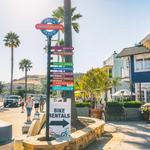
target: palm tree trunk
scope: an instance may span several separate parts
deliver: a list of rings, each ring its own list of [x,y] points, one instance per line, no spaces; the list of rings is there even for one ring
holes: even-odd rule
[[[72,45],[72,36],[71,21],[71,0],[64,0],[64,24],[65,32],[64,36],[65,42],[65,46],[67,46],[71,47]],[[71,98],[72,102],[71,100],[71,116],[72,122],[77,120],[77,114],[75,106],[75,104],[74,91],[69,91],[71,92],[65,92],[65,97],[67,98]],[[66,58],[65,56],[65,61],[68,62],[73,62],[73,60],[72,56],[67,56]]]
[[[25,99],[26,101],[27,93],[27,68],[25,68]]]
[[[11,81],[10,90],[10,94],[12,94],[13,90],[13,74],[14,60],[14,53],[13,46],[11,46]]]

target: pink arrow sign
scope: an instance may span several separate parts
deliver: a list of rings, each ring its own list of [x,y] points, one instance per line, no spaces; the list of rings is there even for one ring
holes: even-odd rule
[[[52,46],[51,48],[57,51],[60,50],[74,50],[74,48],[72,47],[60,46]]]

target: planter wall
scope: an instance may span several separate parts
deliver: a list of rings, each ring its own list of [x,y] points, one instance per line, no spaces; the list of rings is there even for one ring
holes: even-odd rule
[[[79,116],[84,116],[88,117],[89,116],[89,112],[90,108],[88,107],[76,107],[78,117]]]
[[[139,108],[125,108],[126,115],[126,119],[129,120],[141,120],[141,117]]]

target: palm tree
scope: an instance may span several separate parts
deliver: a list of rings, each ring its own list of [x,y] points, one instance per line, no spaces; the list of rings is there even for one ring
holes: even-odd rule
[[[12,32],[11,32],[7,33],[7,34],[4,38],[5,45],[6,47],[10,47],[11,49],[11,83],[10,90],[10,94],[12,94],[13,86],[13,75],[14,61],[14,48],[15,48],[19,47],[20,43],[19,37],[16,33]]]
[[[114,77],[116,78],[112,78],[111,82],[113,89],[114,87],[114,92],[116,92],[116,89],[119,84],[120,86],[120,80],[122,80],[118,77]]]
[[[22,69],[20,70],[25,71],[25,98],[26,100],[27,90],[27,72],[30,71],[31,67],[32,69],[32,62],[31,61],[27,59],[25,59],[21,60],[21,62],[19,64],[19,69]]]
[[[76,33],[79,33],[79,24],[75,21],[82,17],[82,16],[80,13],[74,14],[76,10],[76,7],[72,7],[74,8],[71,8],[71,12],[72,26]],[[60,24],[61,23],[64,23],[64,7],[59,7],[54,11],[53,12],[52,16],[55,18],[59,19]]]

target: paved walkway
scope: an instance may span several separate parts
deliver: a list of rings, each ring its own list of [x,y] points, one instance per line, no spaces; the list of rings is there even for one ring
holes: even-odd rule
[[[137,121],[139,122],[119,122],[107,123],[105,127],[105,131],[106,131],[103,137],[98,139],[85,150],[150,150],[150,124],[144,123],[146,122],[141,122]]]
[[[13,128],[13,135],[16,139],[16,137],[20,137],[22,134],[22,127],[24,124],[25,121],[26,123],[26,111],[25,113],[21,113],[21,107],[17,107],[19,108],[4,108],[4,110],[2,111],[0,111],[0,120],[1,120],[11,123]],[[33,108],[32,116],[33,118],[34,113],[34,109]]]

